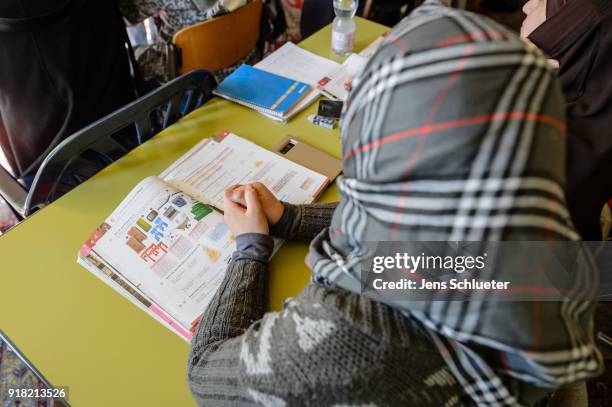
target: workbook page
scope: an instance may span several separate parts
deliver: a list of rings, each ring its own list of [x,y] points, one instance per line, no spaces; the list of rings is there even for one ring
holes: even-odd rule
[[[188,331],[194,326],[217,290],[223,278],[227,264],[235,247],[234,239],[225,223],[221,213],[162,181],[157,177],[149,177],[137,185],[98,230],[97,234],[86,243],[89,249],[157,304]]]
[[[319,56],[301,48],[293,43],[288,42],[254,66],[255,67],[290,79],[306,83],[314,87],[320,79],[338,69],[341,65],[336,62],[326,58]]]
[[[223,209],[223,191],[232,185],[262,182],[280,200],[295,204],[310,203],[320,194],[328,183],[327,177],[293,162],[236,135],[226,132],[221,137],[201,143],[161,175],[166,182],[202,201]]]
[[[346,81],[353,78],[358,75],[366,64],[368,59],[357,54],[351,54],[343,64],[343,65],[329,75],[322,78],[318,83],[318,89],[326,96],[336,100],[345,101],[348,95],[348,91],[346,88]]]

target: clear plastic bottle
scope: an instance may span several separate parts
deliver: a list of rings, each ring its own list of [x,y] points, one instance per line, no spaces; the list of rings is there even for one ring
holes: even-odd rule
[[[339,55],[346,56],[352,53],[354,46],[355,32],[356,26],[353,18],[358,7],[358,0],[333,0],[334,9],[336,16],[333,22],[332,31],[332,38],[331,42],[333,52]]]

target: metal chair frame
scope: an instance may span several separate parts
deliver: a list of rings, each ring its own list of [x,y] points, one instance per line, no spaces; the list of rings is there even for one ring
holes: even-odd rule
[[[212,90],[216,84],[213,75],[203,70],[194,70],[171,81],[120,109],[102,118],[65,139],[52,150],[43,161],[36,174],[28,191],[0,165],[0,193],[18,214],[24,218],[57,198],[58,188],[70,165],[85,152],[92,150],[108,158],[109,163],[119,158],[112,159],[109,153],[126,152],[126,147],[112,137],[123,131],[135,130],[135,145],[141,144],[185,115],[212,98]]]

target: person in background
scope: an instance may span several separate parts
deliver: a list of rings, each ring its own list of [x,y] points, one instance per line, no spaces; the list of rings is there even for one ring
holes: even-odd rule
[[[0,147],[3,157],[0,162],[11,175],[26,187],[30,185],[42,161],[60,142],[77,131],[134,100],[139,90],[131,75],[130,62],[126,48],[127,38],[124,24],[114,2],[92,2],[84,0],[2,0],[0,4]],[[80,161],[79,174],[85,177],[100,169],[98,160]]]
[[[302,16],[304,0],[267,0],[265,4],[265,10],[269,13],[265,23],[270,27],[266,28],[268,32],[265,39],[263,53],[264,58],[268,55],[288,42],[299,43],[304,37],[300,31],[300,23]]]
[[[300,31],[300,23],[304,0],[281,0],[282,8],[284,12],[287,27],[283,38],[284,42],[290,41],[296,43],[301,41],[302,37]]]
[[[157,34],[152,44],[135,47],[134,52],[144,80],[162,83],[170,80],[167,57],[167,44],[171,43],[173,35],[181,29],[195,24],[233,11],[246,4],[248,0],[118,0],[120,12],[130,25],[138,24],[152,17],[156,24],[156,29],[150,31]],[[259,57],[257,48],[255,48],[245,58],[234,66],[214,73],[218,82],[243,63],[252,64],[256,63]]]
[[[600,374],[602,358],[592,340],[592,306],[589,301],[533,302],[503,301],[487,307],[468,296],[460,314],[432,312],[426,303],[416,301],[400,309],[375,301],[344,286],[340,277],[355,272],[365,241],[420,241],[579,240],[565,208],[563,163],[565,147],[562,96],[555,75],[541,53],[504,28],[482,16],[444,7],[440,2],[429,0],[394,28],[354,82],[342,118],[343,175],[337,181],[341,197],[340,204],[293,205],[279,201],[261,184],[234,186],[225,191],[224,219],[236,237],[236,248],[220,288],[205,311],[194,334],[188,359],[188,382],[198,405],[253,405],[276,406],[390,405],[429,406],[484,405],[499,406],[533,405],[559,387]],[[313,272],[313,281],[280,312],[265,313],[268,261],[274,247],[271,237],[312,239],[307,263]],[[592,287],[593,269],[583,274],[583,288]],[[491,199],[503,196],[505,204],[490,206]],[[537,80],[524,80],[524,74]]]
[[[335,14],[333,6],[333,0],[303,0],[303,4],[300,22],[300,32],[302,37],[306,38],[310,36],[332,22],[334,20]]]
[[[524,7],[525,18],[521,31],[522,36],[532,41],[559,64],[558,73],[566,99],[568,132],[567,181],[566,192],[572,220],[585,240],[602,240],[600,217],[604,205],[612,196],[612,88],[612,2],[600,0],[529,0]]]

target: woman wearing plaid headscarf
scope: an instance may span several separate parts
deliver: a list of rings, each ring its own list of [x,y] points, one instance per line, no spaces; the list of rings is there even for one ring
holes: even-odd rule
[[[483,17],[428,1],[394,28],[353,85],[342,119],[343,175],[338,181],[342,201],[337,205],[294,206],[278,202],[263,185],[237,186],[226,191],[225,219],[237,238],[237,247],[223,284],[206,311],[194,336],[189,358],[188,375],[192,394],[201,405],[331,406],[348,405],[445,405],[533,405],[561,386],[597,375],[601,370],[601,357],[593,343],[590,301],[508,302],[492,308],[468,297],[463,312],[438,313],[427,307],[389,306],[360,294],[350,282],[366,241],[424,241],[579,240],[566,209],[563,193],[564,125],[563,102],[557,81],[545,58],[533,47],[529,47],[508,30]],[[265,314],[266,270],[272,244],[269,234],[283,238],[314,238],[307,260],[315,280],[279,312]],[[592,269],[580,277],[583,289],[591,289]]]

